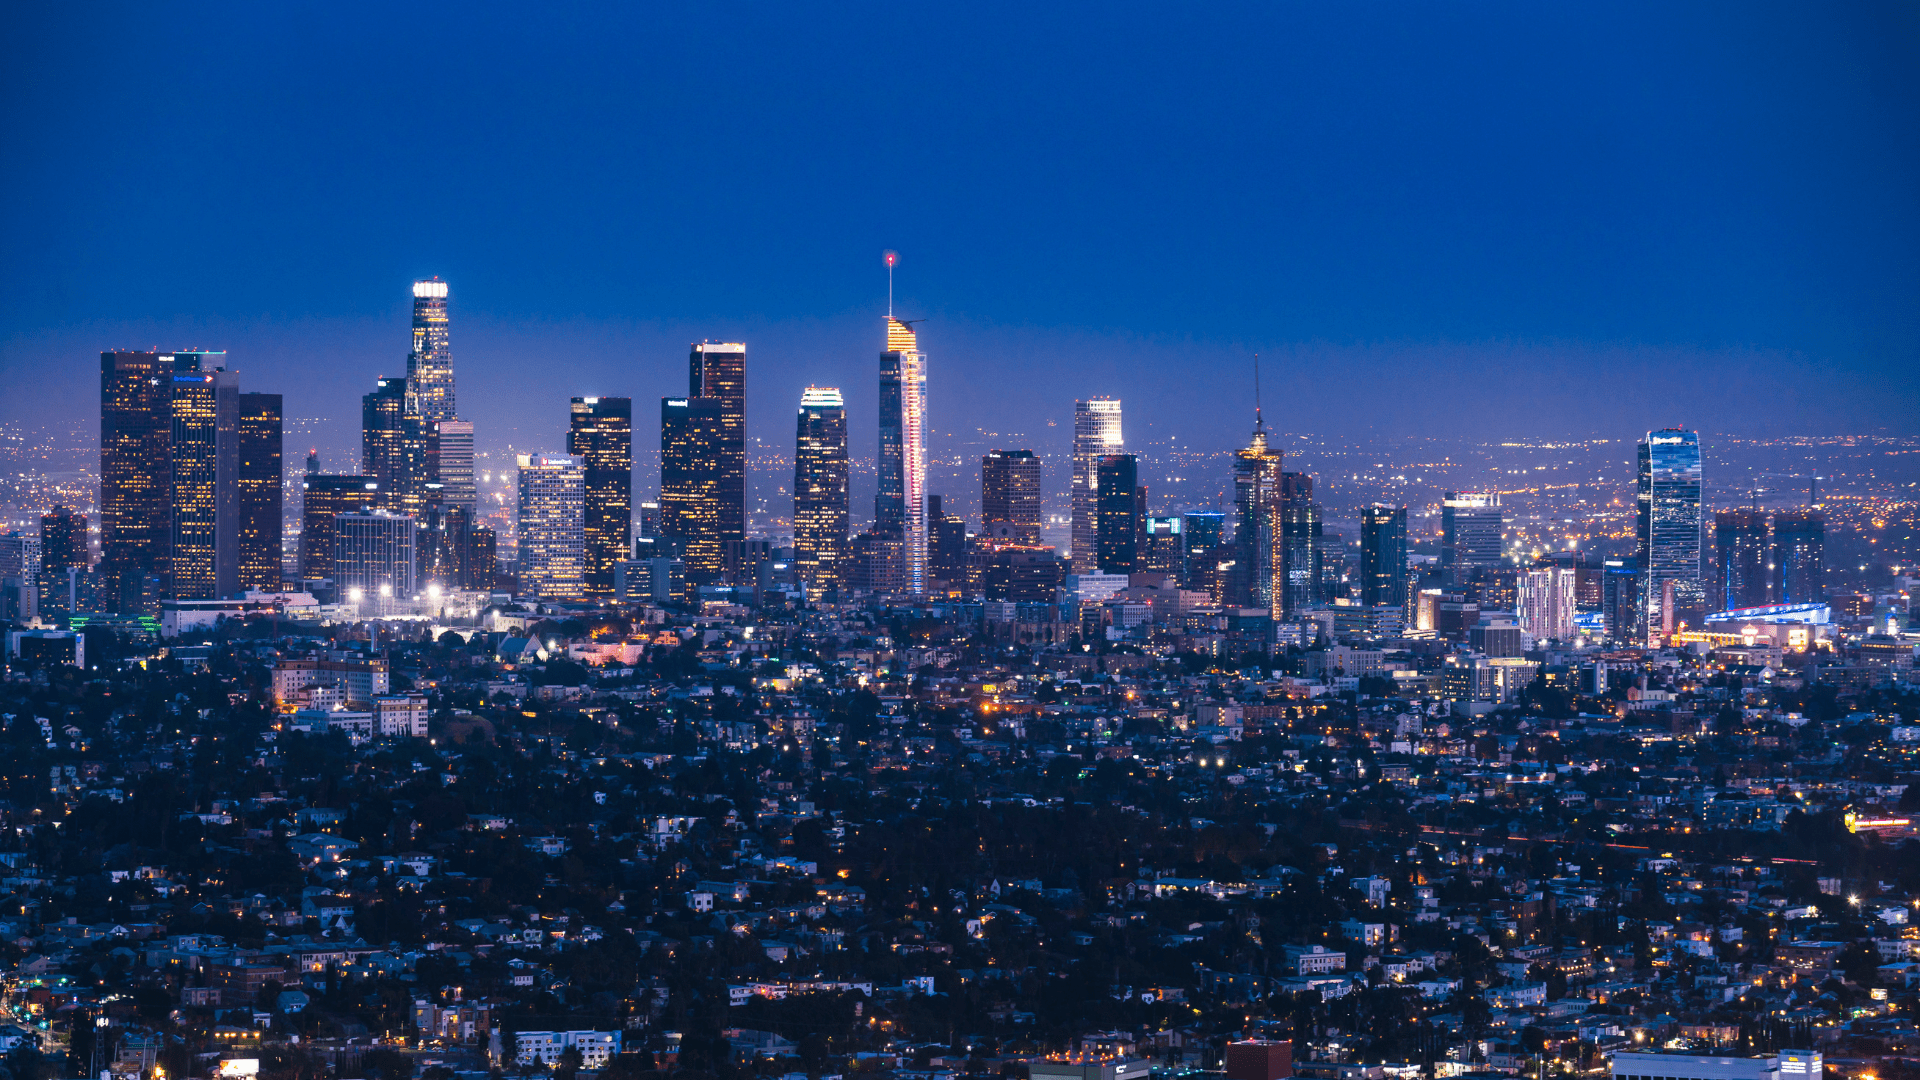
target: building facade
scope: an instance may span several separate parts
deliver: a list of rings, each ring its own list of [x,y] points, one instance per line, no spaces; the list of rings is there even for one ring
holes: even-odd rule
[[[1816,603],[1825,600],[1823,556],[1825,525],[1824,513],[1815,507],[1778,511],[1774,516],[1772,531],[1773,602],[1785,604]]]
[[[336,519],[340,514],[365,512],[373,509],[379,504],[378,483],[372,477],[364,475],[338,475],[309,473],[302,480],[301,534],[299,540],[299,577],[305,581],[335,578],[333,557]]]
[[[1042,519],[1041,472],[1039,459],[1031,451],[1024,450],[994,450],[983,456],[981,464],[982,488],[982,534],[993,540],[1008,540],[1019,544],[1036,545],[1040,543]]]
[[[717,525],[720,542],[744,540],[746,534],[745,367],[745,344],[704,342],[691,345],[689,373],[689,397],[714,399],[719,405],[719,428],[712,447],[712,465],[717,474],[716,495]]]
[[[569,454],[578,458],[584,467],[585,592],[589,597],[610,598],[614,595],[614,564],[632,555],[632,489],[631,399],[624,397],[574,397],[570,404]]]
[[[1770,530],[1767,512],[1755,508],[1738,508],[1716,512],[1714,530],[1716,566],[1716,589],[1720,606],[1728,609],[1764,606],[1772,602],[1772,583]]]
[[[474,470],[474,428],[470,422],[444,419],[433,424],[432,450],[433,464],[432,473],[441,485],[443,502],[446,507],[463,509],[471,514],[475,511],[477,495]]]
[[[699,581],[712,581],[722,570],[722,536],[720,523],[721,477],[717,461],[725,427],[721,403],[712,397],[662,398],[661,424],[661,536],[678,540],[682,545],[682,560],[688,573]]]
[[[1099,572],[1105,574],[1130,574],[1144,569],[1141,556],[1145,529],[1144,494],[1138,482],[1138,462],[1135,454],[1109,454],[1100,458],[1096,465],[1096,526],[1095,547]]]
[[[585,467],[578,458],[567,456],[524,455],[518,456],[519,500],[517,521],[519,593],[541,600],[575,600],[585,597]]]
[[[1698,627],[1700,618],[1686,619],[1683,615],[1696,611],[1704,615],[1705,600],[1702,576],[1702,459],[1697,433],[1677,428],[1649,432],[1638,445],[1637,520],[1637,557],[1640,570],[1642,642],[1657,634],[1670,633],[1684,621]]]
[[[172,599],[216,599],[233,596],[239,589],[239,400],[237,375],[218,368],[173,374],[170,444],[171,483],[170,580],[167,596]]]
[[[793,523],[794,527],[794,559],[800,579],[811,592],[844,584],[849,524],[849,456],[844,399],[838,388],[809,386],[803,393],[797,417]]]
[[[341,513],[334,519],[332,560],[333,574],[341,600],[357,603],[392,598],[410,598],[416,590],[416,523],[412,517],[379,510]]]
[[[409,353],[407,384],[412,401],[408,410],[424,420],[428,431],[435,423],[457,419],[457,405],[448,331],[447,283],[436,278],[414,282],[413,287],[412,347]]]
[[[886,346],[879,359],[879,459],[875,530],[899,532],[901,590],[912,595],[925,594],[927,581],[928,535],[926,492],[926,356],[918,350],[917,336],[909,323],[886,316]]]
[[[1504,552],[1504,519],[1499,494],[1491,492],[1446,492],[1442,502],[1442,539],[1440,562],[1442,569],[1488,568],[1501,566]]]
[[[1405,608],[1408,597],[1407,530],[1407,508],[1377,503],[1363,509],[1361,517],[1362,562],[1361,569],[1362,606],[1391,606]]]
[[[412,515],[419,511],[427,482],[432,479],[429,428],[417,412],[412,411],[408,380],[398,377],[380,378],[373,392],[363,396],[363,444],[362,471],[377,481],[381,509]]]
[[[1097,464],[1100,457],[1123,452],[1122,403],[1118,398],[1097,397],[1076,402],[1071,485],[1072,525],[1071,568],[1075,574],[1095,572],[1097,566]]]
[[[1249,445],[1236,453],[1234,466],[1235,530],[1231,578],[1227,593],[1227,603],[1241,607],[1266,609],[1275,617],[1284,611],[1285,597],[1281,518],[1285,501],[1283,487],[1283,454],[1269,445],[1263,422],[1257,422]]]
[[[281,394],[243,393],[239,395],[238,525],[239,529],[239,589],[272,591],[278,588],[283,576],[283,423]]]

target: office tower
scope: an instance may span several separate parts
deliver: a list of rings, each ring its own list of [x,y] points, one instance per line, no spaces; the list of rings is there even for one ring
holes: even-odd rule
[[[1065,577],[1066,565],[1051,547],[1032,545],[1009,545],[982,555],[980,592],[986,600],[1015,603],[1052,603]]]
[[[299,578],[310,581],[337,579],[334,569],[333,556],[337,516],[346,513],[363,513],[374,509],[380,502],[377,482],[371,476],[312,474],[304,478],[302,484],[302,525],[299,546]]]
[[[492,590],[501,588],[497,557],[497,536],[494,530],[487,525],[472,525],[469,533],[470,551],[467,564],[467,587],[471,589]]]
[[[1361,597],[1363,606],[1388,606],[1404,608],[1408,595],[1407,544],[1407,508],[1375,503],[1363,509],[1361,519],[1362,542]]]
[[[1145,548],[1143,554],[1143,570],[1182,577],[1185,571],[1183,520],[1180,516],[1147,516],[1144,521]]]
[[[1144,524],[1144,508],[1139,485],[1137,456],[1130,454],[1108,454],[1097,460],[1095,474],[1096,508],[1096,527],[1095,544],[1098,572],[1106,574],[1130,574],[1143,569],[1140,550]]]
[[[1070,555],[1072,571],[1077,574],[1094,572],[1098,562],[1097,539],[1097,465],[1100,458],[1123,451],[1122,411],[1120,399],[1100,397],[1076,402],[1071,485],[1072,515],[1072,543]]]
[[[171,468],[171,509],[168,595],[177,599],[215,599],[236,594],[239,580],[238,491],[239,447],[238,443],[239,399],[237,375],[222,369],[173,374],[169,452]]]
[[[385,599],[412,597],[416,590],[417,556],[417,525],[413,517],[377,510],[342,513],[335,520],[331,560],[339,601],[361,603]]]
[[[283,576],[282,453],[282,396],[277,394],[241,393],[238,400],[239,414],[238,514],[239,530],[239,589],[277,591]]]
[[[409,410],[423,419],[427,432],[437,422],[454,420],[457,416],[454,376],[448,339],[447,284],[435,278],[413,283],[414,302],[411,350],[408,359],[407,389],[413,399]]]
[[[662,535],[662,512],[660,503],[656,501],[644,501],[639,503],[636,511],[635,538],[657,538]]]
[[[407,380],[396,377],[378,379],[375,391],[363,396],[363,472],[379,483],[380,508],[413,516],[419,509],[425,484],[431,479],[429,428],[420,415],[410,409]]]
[[[1211,511],[1188,511],[1181,516],[1182,551],[1180,584],[1186,588],[1206,592],[1217,602],[1223,599],[1219,568],[1222,559],[1232,560],[1231,552],[1223,547],[1225,540],[1225,515]]]
[[[661,534],[683,543],[682,558],[688,573],[699,581],[710,581],[722,571],[720,513],[721,474],[717,462],[726,431],[722,402],[714,397],[662,398],[661,413]]]
[[[1771,603],[1773,570],[1769,567],[1770,542],[1767,512],[1754,508],[1737,508],[1716,512],[1714,533],[1717,570],[1717,590],[1720,594],[1720,606],[1727,610],[1764,606]]]
[[[91,594],[86,573],[91,566],[86,517],[63,505],[40,517],[39,537],[38,604],[41,611],[70,614],[81,609],[81,593]],[[35,577],[22,577],[22,584],[35,584]]]
[[[1278,599],[1283,615],[1292,616],[1310,608],[1323,606],[1326,602],[1326,549],[1321,508],[1318,504],[1296,502],[1285,506],[1281,512],[1279,565],[1283,584]]]
[[[585,596],[585,467],[579,458],[566,456],[522,455],[518,456],[519,498],[517,522],[519,593],[541,600],[574,600]]]
[[[745,437],[745,344],[704,342],[691,345],[689,397],[713,399],[719,403],[720,429],[712,448],[711,467],[717,474],[717,527],[720,541],[745,538],[746,466]]]
[[[465,509],[470,515],[475,510],[477,497],[474,470],[474,429],[470,421],[444,420],[433,424],[432,448],[433,466],[431,474],[442,486],[442,496],[445,507]]]
[[[316,475],[321,473],[320,461],[316,448],[310,448],[309,453],[306,459],[305,472],[309,475]]]
[[[928,495],[927,518],[928,526],[928,592],[961,593],[966,591],[969,548],[965,521],[957,515],[944,512],[939,494]]]
[[[900,534],[901,590],[914,595],[925,593],[928,537],[926,511],[926,357],[918,350],[916,334],[908,323],[886,316],[886,349],[880,356],[879,399],[879,438],[880,448],[875,531],[896,531]]]
[[[1518,576],[1516,608],[1519,624],[1536,642],[1572,640],[1575,616],[1577,612],[1576,585],[1576,571],[1570,568],[1550,567],[1523,570]]]
[[[797,419],[794,491],[794,557],[799,577],[811,594],[845,583],[846,546],[849,528],[849,456],[844,399],[838,388],[809,386],[803,393]]]
[[[1820,509],[1809,508],[1786,510],[1775,513],[1773,523],[1773,602],[1784,604],[1818,603],[1826,599],[1823,574],[1824,514]]]
[[[585,495],[585,595],[610,599],[614,592],[614,563],[631,556],[632,498],[631,399],[624,397],[575,397],[570,406],[569,454],[581,459],[584,469]]]
[[[101,498],[103,605],[114,612],[153,614],[161,597],[206,595],[222,583],[219,551],[225,543],[227,583],[237,582],[236,547],[232,533],[237,463],[237,385],[232,374],[221,370],[224,352],[106,352],[102,353]],[[182,557],[205,559],[178,583],[171,574],[176,546],[185,543]],[[224,539],[217,531],[223,520],[230,528]],[[183,442],[175,452],[176,421]]]
[[[1269,448],[1263,421],[1258,418],[1249,445],[1236,453],[1234,468],[1236,522],[1230,583],[1226,583],[1227,602],[1233,606],[1267,609],[1274,618],[1282,614],[1285,605],[1284,554],[1282,543],[1281,517],[1285,505],[1281,451]]]
[[[1440,562],[1443,569],[1499,566],[1502,562],[1504,521],[1499,494],[1489,492],[1446,492],[1442,504],[1442,542]]]
[[[1039,545],[1041,525],[1041,488],[1040,463],[1031,450],[994,450],[982,457],[982,535],[994,540],[1006,540],[1027,545]]]
[[[1674,428],[1648,433],[1638,446],[1638,564],[1640,569],[1642,644],[1687,620],[1680,617],[1684,612],[1705,606],[1701,579],[1702,531],[1701,508],[1702,474],[1699,440],[1695,432]],[[1672,607],[1666,602],[1671,593]]]

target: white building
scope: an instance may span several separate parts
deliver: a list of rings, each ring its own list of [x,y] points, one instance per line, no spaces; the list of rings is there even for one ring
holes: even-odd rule
[[[1574,619],[1577,613],[1576,570],[1569,568],[1527,570],[1520,575],[1518,583],[1518,620],[1521,627],[1537,641],[1556,640],[1569,643],[1573,638]]]
[[[620,1051],[621,1032],[590,1031],[521,1031],[517,1036],[518,1060],[525,1062],[537,1061],[548,1066],[556,1065],[567,1048],[579,1049],[583,1069],[601,1069]]]
[[[372,703],[376,731],[382,737],[408,737],[425,738],[428,733],[428,699],[423,695],[415,694],[379,695]]]
[[[1753,1057],[1730,1057],[1665,1053],[1620,1052],[1612,1055],[1612,1080],[1822,1080],[1823,1062],[1821,1053],[1816,1051],[1782,1050],[1776,1054]]]

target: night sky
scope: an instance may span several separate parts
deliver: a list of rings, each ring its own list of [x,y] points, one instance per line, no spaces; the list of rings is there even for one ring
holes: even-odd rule
[[[1675,424],[1751,435],[1920,430],[1920,8],[1905,4],[1727,4],[477,5],[15,5],[0,40],[6,119],[0,421],[96,419],[98,351],[111,347],[226,347],[246,389],[284,392],[289,416],[337,417],[343,446],[358,444],[358,395],[404,368],[411,279],[449,279],[461,410],[488,444],[559,448],[569,394],[633,395],[638,442],[652,442],[659,395],[684,392],[687,341],[747,340],[752,432],[784,450],[800,388],[813,381],[847,389],[857,452],[870,452],[887,248],[899,250],[898,309],[923,323],[934,430],[1027,443],[1063,435],[1075,397],[1115,393],[1127,401],[1129,434],[1236,445],[1251,424],[1251,352],[1262,352],[1268,420],[1287,431],[1615,435]]]

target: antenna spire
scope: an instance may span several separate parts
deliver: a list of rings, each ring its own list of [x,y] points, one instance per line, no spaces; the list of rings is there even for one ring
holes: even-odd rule
[[[1253,368],[1256,402],[1256,433],[1264,431],[1264,423],[1262,413],[1259,368],[1259,356],[1256,351],[1253,355]]]
[[[889,248],[883,255],[888,275],[888,318],[893,318],[893,271],[897,261],[897,252]]]

